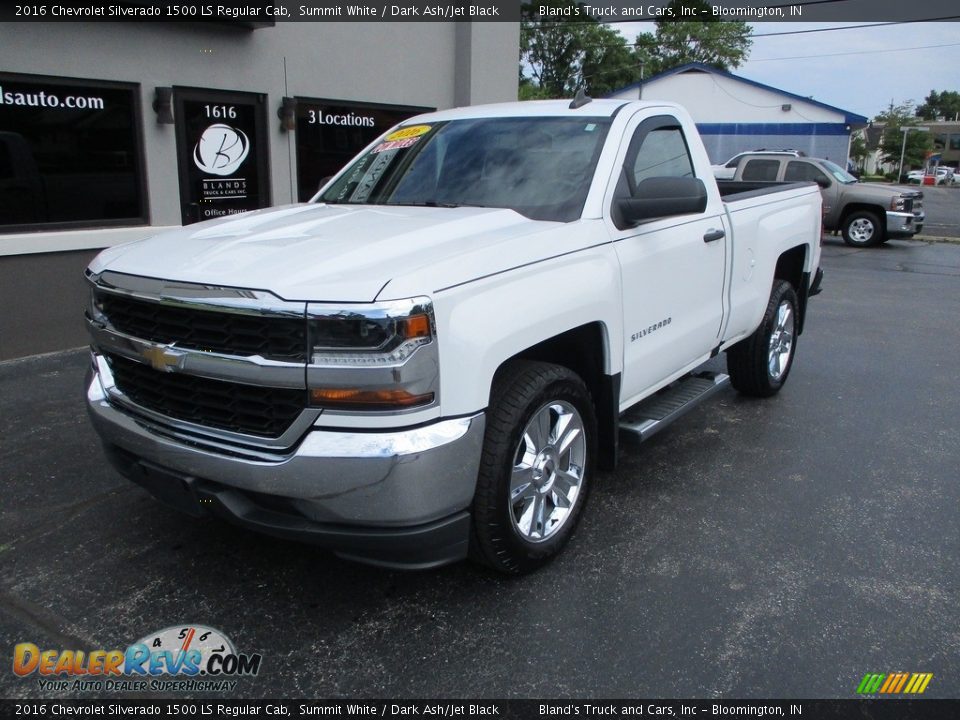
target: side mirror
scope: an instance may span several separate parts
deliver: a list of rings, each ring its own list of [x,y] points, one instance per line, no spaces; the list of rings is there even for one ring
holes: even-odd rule
[[[615,199],[613,210],[613,218],[618,228],[623,229],[633,226],[644,220],[705,212],[707,202],[707,194],[705,186],[700,179],[683,177],[655,177],[645,179],[638,184],[633,197]]]
[[[822,177],[818,177],[815,181],[819,187],[825,189],[831,187],[832,183],[828,178]]]

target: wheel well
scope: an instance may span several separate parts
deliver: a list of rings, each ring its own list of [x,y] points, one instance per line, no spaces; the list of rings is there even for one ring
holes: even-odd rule
[[[802,333],[807,305],[808,275],[804,270],[807,250],[806,246],[800,245],[784,252],[778,259],[774,275],[775,279],[785,280],[791,284],[796,291],[799,303],[798,314],[798,334]]]
[[[599,321],[572,329],[527,348],[501,364],[501,368],[511,360],[523,359],[554,363],[566,367],[576,373],[584,381],[595,403],[598,421],[598,465],[608,469],[614,467],[616,460],[619,417],[619,375],[612,376],[605,373],[605,363],[607,348],[605,329]]]
[[[867,211],[876,214],[881,224],[880,230],[882,231],[885,227],[883,221],[885,217],[885,211],[883,207],[877,205],[863,204],[850,204],[844,208],[841,216],[840,223],[841,228],[851,214],[861,211]]]

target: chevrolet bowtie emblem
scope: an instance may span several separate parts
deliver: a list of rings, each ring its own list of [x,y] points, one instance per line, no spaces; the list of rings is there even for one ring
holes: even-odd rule
[[[172,372],[181,367],[181,362],[186,353],[167,347],[157,346],[148,348],[142,351],[141,356],[156,370],[164,372]]]

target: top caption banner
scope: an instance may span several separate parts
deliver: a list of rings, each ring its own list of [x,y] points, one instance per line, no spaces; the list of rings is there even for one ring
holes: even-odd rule
[[[760,2],[749,0],[707,0],[705,7],[692,3],[673,4],[664,0],[622,0],[611,2],[598,0],[571,5],[554,2],[536,2],[522,3],[518,0],[327,0],[268,2],[175,3],[157,2],[92,2],[65,0],[61,2],[44,2],[5,4],[0,9],[0,20],[19,22],[122,22],[210,22],[230,24],[240,29],[253,30],[271,26],[278,22],[370,22],[423,21],[446,22],[517,22],[523,19],[548,22],[588,22],[595,20],[610,23],[667,20],[705,21],[713,19],[755,22],[795,22],[952,21],[960,19],[960,5],[954,0],[804,0],[796,2]]]

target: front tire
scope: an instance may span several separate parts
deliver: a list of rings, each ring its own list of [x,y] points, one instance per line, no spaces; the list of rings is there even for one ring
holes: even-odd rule
[[[884,241],[885,233],[878,217],[875,213],[868,211],[856,211],[847,216],[843,224],[842,233],[845,243],[851,246],[863,248],[876,246]]]
[[[736,344],[727,351],[728,369],[732,385],[741,393],[756,397],[768,397],[777,393],[784,384],[791,369],[796,347],[798,299],[794,289],[787,281],[775,279],[769,302],[760,326],[752,335]]]
[[[575,373],[562,366],[541,362],[513,361],[498,372],[493,385],[472,516],[471,558],[509,575],[534,571],[552,559],[570,539],[589,495],[596,440],[596,421],[593,403],[587,387]]]

